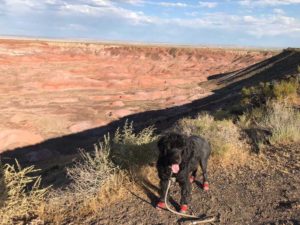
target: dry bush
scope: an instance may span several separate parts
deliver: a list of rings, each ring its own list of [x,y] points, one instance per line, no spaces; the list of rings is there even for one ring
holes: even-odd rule
[[[46,205],[40,215],[45,221],[57,224],[65,224],[69,222],[69,220],[81,223],[87,218],[92,219],[97,217],[97,212],[104,206],[124,197],[125,184],[128,180],[125,173],[120,168],[113,164],[109,158],[110,150],[109,136],[106,136],[104,142],[94,146],[96,150],[92,153],[88,153],[82,150],[81,153],[81,161],[76,162],[74,166],[67,169],[67,173],[71,180],[71,184],[63,190],[57,190],[52,192]]]
[[[157,183],[158,179],[156,170],[153,166],[157,160],[158,154],[156,143],[158,136],[154,134],[155,130],[153,126],[148,127],[144,129],[137,133],[134,132],[133,124],[126,121],[122,129],[117,129],[113,138],[111,156],[113,161],[122,168],[128,172],[130,180],[134,182],[135,191],[144,194],[153,189],[153,184]]]
[[[261,107],[271,100],[276,100],[282,102],[294,102],[297,97],[297,92],[299,91],[300,83],[299,76],[292,76],[285,80],[268,82],[264,83],[260,83],[259,85],[247,88],[243,88],[241,92],[242,94],[241,105],[246,108]]]
[[[119,165],[123,168],[129,169],[131,168],[135,170],[150,163],[154,162],[157,158],[158,152],[156,149],[156,143],[157,137],[154,133],[155,130],[153,126],[148,127],[137,133],[134,132],[133,124],[126,121],[124,125],[123,129],[117,129],[114,136],[112,146],[112,158],[115,163]]]
[[[212,147],[212,155],[216,158],[221,161],[225,164],[240,164],[244,162],[248,152],[244,150],[248,149],[246,142],[242,140],[241,135],[241,130],[230,120],[215,120],[211,115],[205,114],[199,114],[195,119],[185,118],[179,121],[176,128],[179,131],[189,135],[199,135],[207,139],[210,143]]]
[[[38,171],[34,166],[27,167],[22,169],[16,160],[16,165],[12,165],[6,164],[1,172],[2,174],[0,183],[1,195],[1,202],[2,200],[0,211],[0,224],[6,225],[13,224],[26,224],[33,219],[37,218],[38,211],[44,201],[45,195],[49,188],[40,188],[40,184],[41,180],[40,176],[32,176],[30,175]]]
[[[299,74],[297,75],[290,76],[283,80],[279,81],[274,81],[260,84],[260,85],[242,89],[242,97],[241,104],[245,109],[243,115],[239,116],[239,120],[238,123],[245,131],[258,151],[266,144],[274,144],[294,142],[299,141],[299,112],[291,106],[297,105],[299,101],[300,85],[300,79]]]
[[[268,130],[272,133],[269,140],[271,144],[283,144],[300,141],[300,114],[299,110],[295,109],[288,104],[277,102],[268,102],[266,112],[258,122],[258,126]]]
[[[86,223],[92,223],[92,221],[96,221],[100,211],[104,207],[114,202],[128,197],[128,191],[137,190],[141,190],[141,185],[143,182],[140,175],[147,170],[147,163],[151,161],[155,156],[152,144],[155,139],[153,127],[147,128],[136,134],[133,132],[133,124],[126,122],[123,128],[117,130],[112,141],[109,135],[105,136],[103,142],[96,145],[93,153],[88,153],[81,150],[81,160],[75,163],[73,167],[67,169],[67,173],[71,180],[71,184],[63,190],[57,190],[52,192],[48,199],[48,202],[40,212],[41,218],[47,222],[57,224],[67,224],[71,221],[79,224]]]

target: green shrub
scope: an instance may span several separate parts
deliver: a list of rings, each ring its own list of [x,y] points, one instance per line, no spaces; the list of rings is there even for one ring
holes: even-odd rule
[[[155,130],[153,126],[148,127],[136,134],[134,133],[133,124],[126,121],[122,130],[118,128],[114,136],[112,146],[112,156],[114,161],[119,165],[126,168],[135,167],[139,167],[148,164],[156,160],[157,154],[156,148],[155,146],[157,137],[154,133]]]
[[[275,100],[282,101],[294,99],[296,95],[297,97],[297,92],[299,88],[299,79],[296,77],[290,77],[289,79],[276,82],[271,82],[261,83],[257,86],[255,86],[247,88],[243,88],[241,92],[242,94],[241,105],[247,108],[255,107],[259,107],[266,104],[266,102],[271,100]]]

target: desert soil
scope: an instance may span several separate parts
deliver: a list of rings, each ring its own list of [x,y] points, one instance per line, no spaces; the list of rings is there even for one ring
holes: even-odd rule
[[[6,151],[39,143],[49,139],[80,132],[90,129],[100,127],[125,116],[136,113],[150,110],[161,109],[184,104],[211,94],[209,87],[198,85],[207,80],[209,76],[234,71],[248,66],[277,54],[271,51],[200,48],[181,48],[142,46],[110,45],[87,43],[76,43],[23,40],[7,40],[1,39],[0,45],[0,153]],[[28,156],[32,162],[46,158],[53,153],[44,149],[41,156]]]
[[[190,213],[203,216],[215,216],[219,219],[213,224],[228,224],[277,225],[300,225],[300,219],[300,144],[294,144],[286,147],[269,148],[265,150],[259,155],[251,155],[245,165],[238,168],[232,169],[225,169],[219,166],[211,165],[209,169],[210,181],[210,189],[207,193],[201,189],[198,184],[194,184],[192,193],[193,197],[190,207]],[[149,189],[147,196],[141,195],[133,195],[128,199],[105,208],[100,215],[100,219],[92,224],[103,225],[116,224],[137,225],[191,224],[191,221],[185,220],[167,211],[155,209],[154,205],[157,200],[157,196]],[[178,208],[179,194],[180,191],[178,185],[171,187],[171,195],[174,199],[173,206]]]

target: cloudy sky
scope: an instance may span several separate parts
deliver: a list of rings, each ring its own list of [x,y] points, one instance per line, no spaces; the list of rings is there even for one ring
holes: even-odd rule
[[[161,43],[169,43],[199,45],[228,45],[270,47],[300,47],[300,0],[196,0],[182,1],[160,0],[116,0],[112,1],[106,0],[0,0],[0,35],[28,36],[50,38],[86,39],[104,41],[123,41]]]

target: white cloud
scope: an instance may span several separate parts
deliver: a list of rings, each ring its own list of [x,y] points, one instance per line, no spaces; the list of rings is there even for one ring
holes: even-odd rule
[[[79,4],[66,4],[66,3],[62,6],[61,6],[59,10],[61,14],[67,14],[73,16],[77,14],[85,14],[88,16],[98,17],[101,18],[101,17],[125,19],[130,21],[133,24],[152,23],[152,18],[145,15],[143,12],[139,11],[134,11],[130,10],[111,4],[110,4],[105,1],[102,5],[102,2],[94,0],[95,5]]]
[[[219,4],[217,2],[213,2],[199,1],[198,3],[200,7],[213,8],[214,8]]]
[[[167,7],[188,7],[189,5],[185,3],[177,2],[160,2],[156,4],[162,6]]]
[[[10,9],[23,10],[27,10],[39,7],[42,5],[44,5],[37,0],[5,0],[4,3],[6,7]]]
[[[187,8],[185,7],[193,8],[191,7],[195,8],[199,7],[204,8],[215,8],[218,4],[217,2],[199,1],[198,4],[192,5],[194,4],[188,4],[184,2],[163,2],[147,1],[143,1],[144,4],[155,5],[157,5],[165,7],[170,7]]]
[[[142,5],[146,2],[143,0],[117,0],[117,2],[125,3],[135,5]]]
[[[72,24],[68,24],[59,28],[61,30],[65,30],[80,31],[86,31],[88,30],[87,27],[84,26],[79,24],[74,24],[70,23]]]
[[[47,0],[43,1],[39,0],[3,0],[2,2],[4,2],[2,6],[6,11],[7,12],[12,15],[17,16],[20,14],[31,13],[39,13],[45,11],[47,11],[49,6],[55,6],[64,4],[64,0]],[[1,4],[1,0],[0,3]]]
[[[112,2],[105,0],[90,0],[90,2],[94,4],[94,5],[101,6],[112,6]],[[89,1],[85,1],[87,3],[89,3]]]
[[[222,13],[207,13],[203,14],[203,10],[195,11],[193,7],[197,8],[201,7],[212,8],[217,6],[218,2],[199,1],[197,5],[191,5],[181,2],[146,1],[138,0],[117,0],[113,1],[103,0],[47,0],[43,1],[39,0],[5,0],[2,8],[9,9],[12,15],[19,15],[18,12],[27,12],[32,13],[41,10],[47,10],[47,7],[51,6],[52,12],[55,16],[68,16],[68,18],[75,18],[83,14],[87,22],[91,18],[96,18],[100,20],[105,18],[110,20],[115,19],[129,25],[152,25],[166,27],[177,27],[182,30],[182,28],[197,29],[209,29],[227,32],[245,33],[254,37],[263,37],[267,36],[272,37],[279,35],[295,36],[300,37],[300,20],[296,18],[289,16],[281,8],[273,8],[273,13],[267,14],[256,15],[252,13],[245,15]],[[184,10],[188,17],[184,18],[180,17],[174,17],[150,16],[141,11],[126,8],[119,2],[131,4],[145,4],[159,5],[167,7],[188,7],[193,10]],[[281,4],[293,4],[300,3],[300,0],[258,0],[241,0],[237,3],[252,6],[255,4],[268,4],[273,6]],[[84,29],[84,20],[82,24],[75,20],[65,29],[76,30],[80,30]],[[4,1],[0,0],[0,4]]]
[[[245,15],[243,19],[246,24],[246,27],[248,27],[247,32],[248,33],[254,36],[259,37],[267,36],[288,35],[296,35],[300,36],[300,21],[292,17],[285,16],[280,14],[276,14],[278,15],[273,15],[265,16],[257,18],[246,16]]]
[[[222,13],[208,13],[204,15],[203,16],[191,19],[179,19],[170,20],[169,23],[175,23],[181,26],[193,28],[195,29],[200,28],[209,28],[216,29],[214,28],[223,29],[230,29],[234,24],[238,23],[239,19],[239,17],[234,15],[230,15]]]
[[[296,4],[300,4],[300,0],[241,0],[237,2],[243,6],[251,7],[262,6],[272,6],[287,5]]]
[[[243,16],[233,15],[222,13],[209,13],[200,17],[194,18],[185,19],[179,18],[164,20],[159,20],[160,24],[164,23],[167,24],[174,25],[191,28],[192,29],[198,29],[205,28],[215,30],[220,30],[232,32],[245,33],[255,37],[272,37],[280,35],[295,36],[300,37],[300,20],[280,14],[260,16],[247,15]]]
[[[276,14],[281,14],[281,15],[285,14],[285,11],[279,8],[275,8],[274,10],[273,8],[273,12]]]
[[[191,11],[193,12],[185,12],[185,15],[190,17],[194,17],[199,16],[199,12],[195,11]]]
[[[102,4],[98,1],[99,5],[77,4],[64,4],[60,9],[61,14],[68,14],[72,16],[79,14],[83,14],[89,16],[101,18],[116,18],[134,25],[142,25],[149,24],[161,26],[177,26],[194,29],[200,29],[205,28],[209,29],[222,30],[232,32],[246,33],[256,37],[286,35],[296,35],[300,36],[300,23],[299,19],[287,16],[281,12],[282,10],[277,9],[275,14],[263,15],[259,16],[251,14],[242,16],[238,15],[223,13],[192,14],[195,16],[194,17],[188,18],[165,18],[149,16],[140,11],[134,11],[120,7],[115,4]]]

